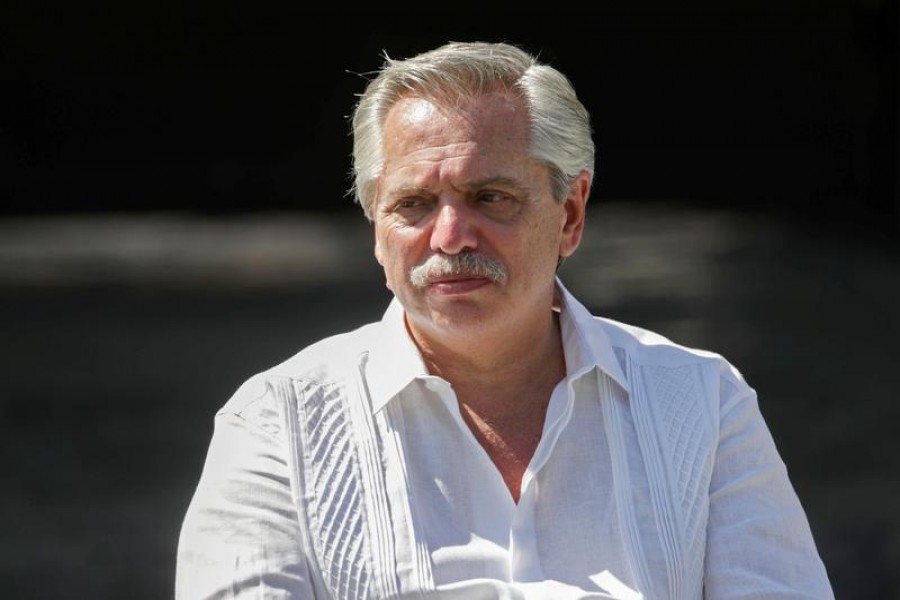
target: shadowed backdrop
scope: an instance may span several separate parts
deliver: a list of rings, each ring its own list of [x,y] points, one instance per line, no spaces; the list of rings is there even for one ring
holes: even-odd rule
[[[401,58],[450,40],[507,40],[533,50],[570,76],[593,116],[600,158],[585,243],[561,271],[562,278],[596,313],[651,328],[685,344],[721,352],[740,368],[753,387],[805,506],[839,598],[900,599],[900,523],[893,501],[900,491],[896,338],[900,333],[900,210],[897,0],[846,0],[816,5],[790,0],[770,6],[692,2],[616,2],[592,8],[557,3],[534,12],[496,4],[457,3],[434,14],[411,2],[363,9],[277,4],[143,2],[62,6],[11,2],[0,7],[0,399],[5,523],[0,531],[0,575],[11,598],[169,598],[178,528],[203,461],[215,411],[245,378],[324,336],[379,318],[389,298],[371,251],[370,227],[347,195],[350,141],[346,117],[382,52]]]

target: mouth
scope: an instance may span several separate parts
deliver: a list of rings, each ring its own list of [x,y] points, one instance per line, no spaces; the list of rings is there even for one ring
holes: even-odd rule
[[[441,295],[457,295],[472,292],[485,286],[493,282],[488,277],[469,275],[453,275],[451,276],[442,276],[429,279],[426,285],[426,289],[431,292]]]

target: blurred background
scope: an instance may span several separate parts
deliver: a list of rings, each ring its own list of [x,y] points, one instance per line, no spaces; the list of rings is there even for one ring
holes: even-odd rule
[[[0,458],[3,474],[0,579],[9,598],[170,598],[179,525],[201,468],[215,412],[243,380],[319,338],[379,318],[389,299],[371,249],[371,229],[347,194],[350,144],[347,116],[382,53],[401,58],[451,40],[513,41],[568,73],[593,117],[600,158],[585,244],[561,271],[562,280],[596,313],[657,330],[677,341],[722,353],[739,367],[754,388],[805,507],[839,599],[900,599],[900,466],[898,337],[900,333],[900,61],[898,0],[754,3],[688,0],[536,5],[464,2],[433,7],[405,2],[382,5],[136,1],[117,4],[5,2],[0,8]]]

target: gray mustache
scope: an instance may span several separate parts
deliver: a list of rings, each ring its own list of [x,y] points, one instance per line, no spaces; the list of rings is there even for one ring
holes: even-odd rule
[[[506,268],[499,260],[475,253],[467,252],[453,255],[439,254],[433,255],[420,265],[413,267],[409,273],[410,282],[416,287],[422,288],[429,284],[434,278],[446,276],[463,275],[478,277],[485,277],[495,282],[502,282],[506,280],[507,274]]]

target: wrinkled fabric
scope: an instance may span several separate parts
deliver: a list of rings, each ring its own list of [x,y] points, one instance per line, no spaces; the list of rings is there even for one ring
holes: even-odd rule
[[[522,482],[520,501],[514,503],[499,473],[462,418],[450,383],[429,373],[405,329],[402,309],[395,299],[381,321],[316,343],[282,364],[247,381],[215,416],[215,429],[204,468],[183,523],[177,559],[176,598],[379,598],[554,599],[683,600],[825,599],[834,598],[802,508],[759,409],[754,391],[721,355],[682,347],[650,332],[592,315],[557,281],[567,374],[552,393],[540,442]]]

